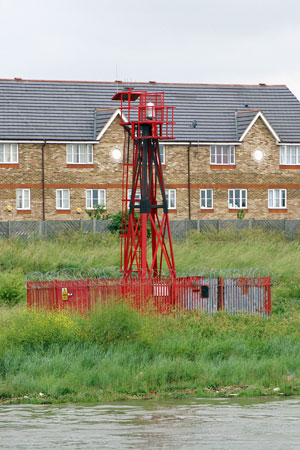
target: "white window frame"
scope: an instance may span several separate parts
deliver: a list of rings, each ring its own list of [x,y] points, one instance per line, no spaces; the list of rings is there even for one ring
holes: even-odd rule
[[[294,145],[284,145],[286,146],[281,146],[279,152],[279,157],[280,165],[300,165],[300,146]]]
[[[106,210],[106,190],[104,189],[86,189],[86,209],[89,210],[94,210],[95,208],[93,205],[93,191],[97,191],[98,193],[98,204],[97,206],[101,204]],[[88,192],[92,193],[91,194],[91,205],[88,205]],[[104,203],[100,203],[101,192],[103,195]]]
[[[235,165],[235,147],[230,145],[215,145],[210,147],[210,164],[213,165]],[[227,158],[228,156],[227,162],[224,162],[225,148],[227,152]],[[219,153],[220,151],[221,161],[222,162],[217,162],[218,151]]]
[[[166,149],[165,145],[161,144],[159,144],[159,151],[161,164],[164,165],[166,164]]]
[[[141,199],[141,193],[140,189],[137,189],[136,192],[136,199],[135,206],[139,206],[139,202]],[[127,209],[131,208],[130,207],[130,204],[132,189],[128,189],[127,194],[127,200],[128,198],[127,205]]]
[[[169,210],[176,210],[177,208],[176,190],[177,189],[166,189],[165,191],[168,207]],[[170,206],[170,192],[173,192],[174,194],[174,206]]]
[[[30,194],[30,189],[16,189],[16,209],[19,210],[30,210],[31,197]],[[18,206],[18,193],[21,193],[21,207]],[[28,198],[29,199],[25,199],[25,192],[28,193]],[[26,206],[24,206],[26,200],[28,200],[28,205]]]
[[[18,164],[19,162],[19,153],[18,144],[14,143],[0,143],[0,156],[2,152],[3,158],[3,160],[0,159],[0,164]],[[9,152],[9,156],[8,159],[5,159],[5,155]],[[17,156],[16,157],[13,161],[13,156]]]
[[[66,147],[66,158],[67,164],[75,164],[73,165],[81,164],[79,165],[85,164],[90,165],[88,164],[93,164],[93,145],[91,144],[85,144],[76,143],[72,144],[67,144]],[[85,147],[86,161],[81,161],[80,159],[81,155],[80,151],[80,147]],[[75,161],[76,158],[77,160],[76,153],[78,156],[78,161]],[[78,153],[76,148],[76,147],[78,147]]]
[[[70,210],[70,189],[56,189],[56,210]],[[63,206],[64,202],[64,193],[67,192],[68,192],[68,207],[65,207]],[[62,192],[61,201],[62,199],[62,206],[59,206],[58,202],[59,204],[58,192]]]
[[[213,189],[200,189],[200,209],[213,209]],[[211,191],[211,206],[207,206],[208,200],[208,194],[207,196],[208,191]],[[204,207],[202,204],[202,193],[204,193]]]
[[[287,190],[285,189],[269,189],[268,192],[268,208],[271,209],[287,209]],[[279,206],[274,206],[274,204],[277,199],[278,199],[279,203]],[[282,203],[284,199],[285,205],[286,206],[282,206]],[[276,200],[276,191],[279,194]],[[271,193],[272,195],[272,204],[271,201]],[[283,194],[284,192],[284,196]]]
[[[231,209],[237,210],[240,209],[247,209],[247,189],[228,189],[228,208]],[[242,193],[245,192],[245,198],[246,202],[245,206],[237,206],[235,205],[236,199],[236,191],[239,191],[240,193],[240,202],[242,199]],[[231,207],[230,202],[230,194],[231,190],[233,193],[233,204]]]

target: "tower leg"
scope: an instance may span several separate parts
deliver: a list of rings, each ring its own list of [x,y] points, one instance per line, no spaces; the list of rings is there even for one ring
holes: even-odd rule
[[[147,279],[147,222],[148,214],[146,213],[142,213],[141,216],[141,275],[143,279]]]

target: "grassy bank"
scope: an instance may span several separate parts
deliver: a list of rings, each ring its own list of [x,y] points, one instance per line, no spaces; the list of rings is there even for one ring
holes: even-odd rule
[[[240,232],[229,230],[225,232],[192,234],[187,239],[174,241],[174,251],[178,273],[198,273],[203,270],[212,268],[217,269],[239,269],[255,267],[262,267],[271,272],[273,285],[272,293],[273,301],[273,313],[289,313],[295,309],[299,310],[300,294],[300,240],[287,241],[283,234],[258,230],[247,230]],[[67,268],[91,268],[95,267],[118,268],[120,259],[120,246],[119,237],[110,234],[104,235],[84,235],[76,233],[68,236],[62,235],[54,239],[25,241],[21,239],[1,240],[0,267],[0,304],[6,303],[13,289],[12,297],[17,301],[26,297],[24,278],[27,273],[34,271],[45,272]]]
[[[130,398],[243,395],[300,395],[300,270],[300,240],[287,241],[282,234],[248,230],[237,234],[231,230],[220,233],[191,234],[187,240],[178,240],[173,243],[178,272],[184,273],[199,272],[203,270],[262,267],[271,272],[273,283],[272,293],[273,315],[268,321],[259,317],[232,317],[221,314],[213,317],[190,314],[165,317],[143,316],[120,305],[93,314],[84,318],[62,314],[28,313],[25,306],[25,274],[32,271],[44,272],[72,267],[85,268],[99,267],[114,268],[119,266],[119,238],[111,235],[81,235],[61,236],[52,240],[1,240],[0,269],[0,305],[20,303],[12,308],[0,307],[0,402],[28,402],[97,401]]]
[[[3,401],[45,403],[71,401],[99,401],[132,398],[154,398],[207,397],[233,395],[300,395],[300,313],[285,319],[275,316],[268,320],[257,317],[243,317],[220,315],[209,317],[192,314],[157,317],[151,314],[143,316],[121,304],[108,309],[99,311],[85,318],[63,314],[28,313],[25,309],[11,310],[2,310],[0,328],[0,397]]]

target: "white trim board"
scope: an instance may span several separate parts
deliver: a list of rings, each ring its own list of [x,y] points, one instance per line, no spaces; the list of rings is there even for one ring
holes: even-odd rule
[[[202,141],[196,142],[177,142],[179,141],[173,142],[161,140],[160,143],[167,146],[170,145],[191,145],[196,146],[221,145],[238,146],[242,144],[239,142],[200,142]]]
[[[107,130],[113,122],[118,115],[119,115],[125,123],[127,120],[125,116],[121,114],[121,110],[120,109],[116,109],[112,114],[112,115],[105,125],[99,133],[97,137],[96,136],[96,141],[99,142]]]
[[[261,118],[264,123],[271,133],[277,142],[280,142],[280,138],[273,128],[272,127],[268,120],[266,118],[261,111],[260,112],[259,110],[243,133],[240,139],[240,142],[244,142],[243,141],[250,130],[253,126],[259,117],[260,118]]]

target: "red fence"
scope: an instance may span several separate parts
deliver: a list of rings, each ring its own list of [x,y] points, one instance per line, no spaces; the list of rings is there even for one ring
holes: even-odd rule
[[[222,310],[232,313],[244,313],[248,314],[257,313],[264,316],[271,314],[271,282],[270,277],[245,278],[207,278],[199,276],[179,278],[173,280],[169,278],[143,281],[139,279],[112,279],[102,278],[66,281],[55,280],[51,281],[27,281],[27,299],[28,307],[33,309],[62,310],[66,309],[81,312],[92,310],[98,306],[113,302],[119,299],[124,299],[130,306],[143,311],[151,308],[160,313],[169,312],[176,309],[212,313]]]

